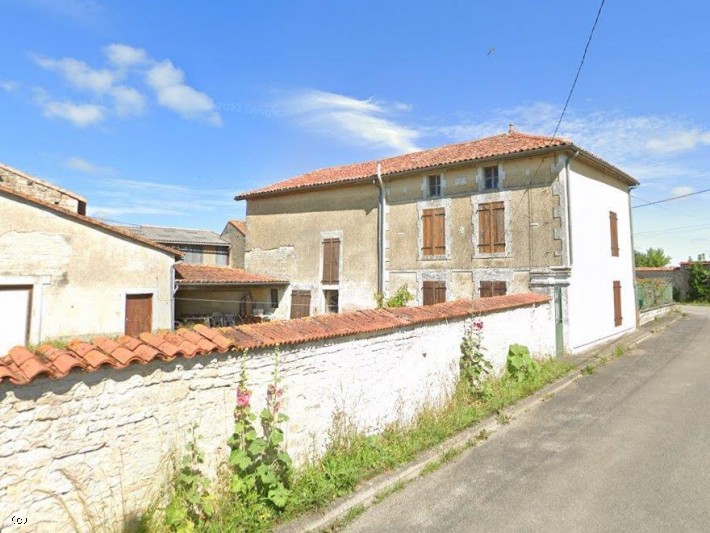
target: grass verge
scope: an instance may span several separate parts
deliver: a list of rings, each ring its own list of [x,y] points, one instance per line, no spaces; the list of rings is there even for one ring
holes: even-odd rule
[[[540,370],[520,381],[507,375],[489,381],[485,395],[473,396],[460,387],[443,405],[424,407],[410,425],[396,424],[388,426],[381,434],[366,435],[342,423],[336,424],[335,434],[330,435],[333,444],[320,459],[300,467],[293,474],[288,504],[283,511],[254,502],[238,501],[223,492],[215,512],[208,521],[197,525],[196,531],[267,531],[281,523],[295,518],[307,512],[323,508],[337,498],[352,493],[361,482],[410,462],[421,452],[435,446],[493,414],[501,413],[503,409],[528,396],[550,383],[569,373],[574,368],[569,362],[556,359],[549,359],[540,363]],[[165,530],[153,516],[144,522],[147,531]]]

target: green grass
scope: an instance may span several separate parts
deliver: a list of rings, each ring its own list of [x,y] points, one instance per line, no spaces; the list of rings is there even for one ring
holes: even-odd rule
[[[390,471],[415,459],[419,453],[443,442],[451,437],[509,406],[570,372],[573,366],[568,362],[557,359],[549,359],[540,363],[540,371],[520,382],[505,376],[491,380],[487,395],[483,398],[473,398],[460,387],[442,407],[424,407],[411,425],[393,424],[378,435],[366,435],[353,430],[339,420],[330,436],[331,446],[320,459],[300,467],[293,474],[289,502],[281,513],[268,506],[223,497],[217,511],[209,522],[198,526],[199,531],[262,531],[271,529],[278,523],[293,519],[304,513],[323,508],[337,498],[352,493],[359,484],[379,474]],[[471,444],[489,437],[489,433],[482,431]],[[450,460],[464,450],[465,446],[451,452]],[[439,467],[446,460],[440,460]]]

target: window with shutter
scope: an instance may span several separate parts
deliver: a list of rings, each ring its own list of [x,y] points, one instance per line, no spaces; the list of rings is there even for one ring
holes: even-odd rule
[[[505,211],[504,202],[491,202],[487,203],[479,204],[478,209],[479,236],[478,245],[478,252],[481,254],[500,253],[505,252],[506,247],[505,236]]]
[[[422,256],[437,256],[446,254],[445,229],[445,208],[434,208],[432,209],[424,209],[422,212]]]
[[[446,302],[446,283],[442,281],[423,281],[423,305],[431,305]]]
[[[291,294],[291,308],[290,317],[291,319],[306,317],[310,315],[310,307],[311,295],[310,291],[302,290],[293,290]]]
[[[339,270],[340,248],[340,238],[323,239],[323,268],[322,283],[329,284],[335,284],[339,283]]]
[[[503,281],[481,281],[479,287],[479,294],[481,298],[491,297],[496,296],[502,296],[507,294],[507,283]]]
[[[610,211],[609,215],[610,221],[611,248],[611,255],[615,257],[619,257],[618,231],[618,223],[617,216],[615,212]]]
[[[623,321],[621,307],[621,288],[620,281],[613,281],[613,290],[614,312],[614,321],[615,327],[622,325]]]

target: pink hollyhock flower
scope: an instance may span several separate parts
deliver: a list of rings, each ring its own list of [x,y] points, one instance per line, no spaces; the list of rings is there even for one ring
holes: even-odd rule
[[[249,406],[251,392],[247,390],[239,389],[237,392],[237,407],[245,407]]]
[[[474,320],[472,324],[472,329],[475,331],[481,331],[483,328],[483,322],[480,320]]]

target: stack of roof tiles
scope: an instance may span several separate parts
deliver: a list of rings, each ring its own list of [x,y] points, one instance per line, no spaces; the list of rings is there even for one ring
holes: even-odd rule
[[[146,364],[154,360],[170,361],[177,357],[192,358],[196,356],[297,344],[358,334],[390,330],[404,327],[505,310],[548,302],[549,298],[541,294],[527,293],[473,300],[460,300],[422,307],[409,307],[360,311],[224,328],[210,328],[199,325],[194,328],[156,334],[144,333],[137,337],[123,336],[115,340],[100,336],[89,342],[76,339],[69,342],[65,348],[58,348],[49,344],[41,346],[34,352],[22,347],[15,347],[4,357],[0,358],[0,385],[6,381],[18,385],[26,384],[41,376],[63,378],[73,370],[92,372],[104,366],[120,369],[135,363]]]

